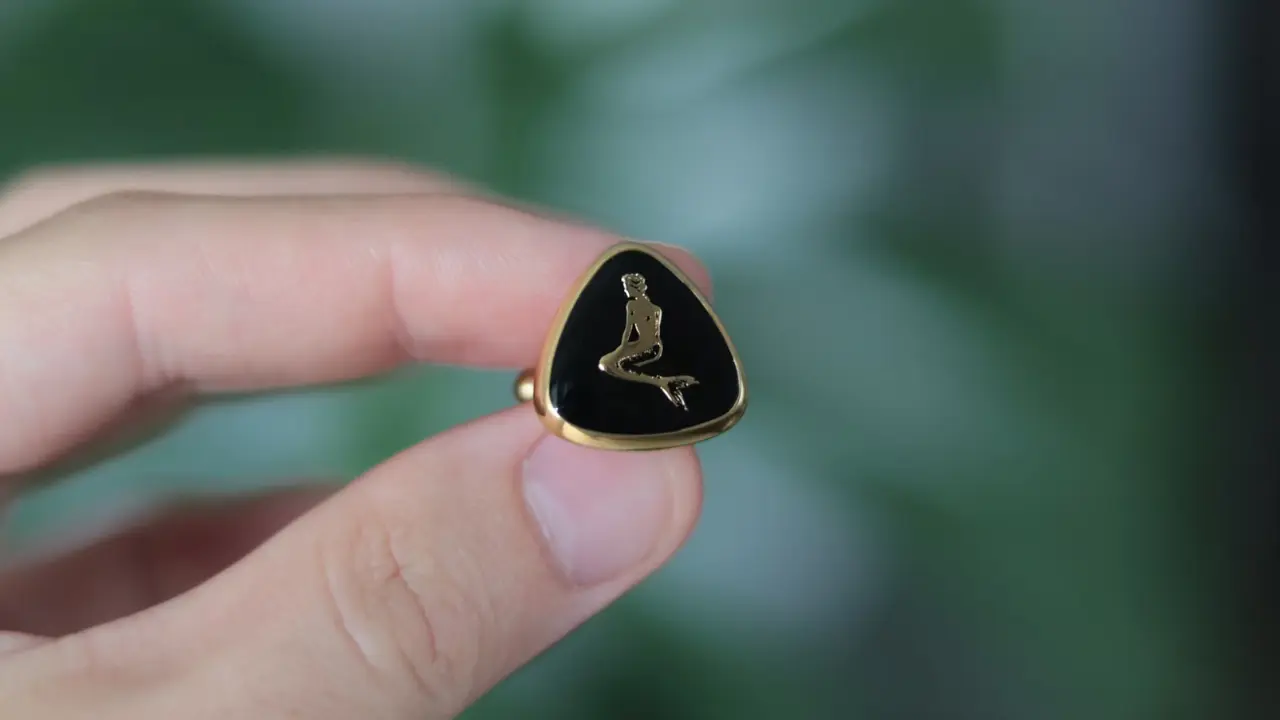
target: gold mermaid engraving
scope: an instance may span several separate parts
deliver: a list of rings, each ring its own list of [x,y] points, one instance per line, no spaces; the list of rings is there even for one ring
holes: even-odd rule
[[[699,383],[694,377],[686,375],[671,376],[653,375],[638,372],[634,369],[657,361],[663,355],[663,345],[660,335],[662,310],[647,297],[647,283],[642,274],[629,273],[622,276],[622,284],[628,300],[626,307],[626,323],[619,347],[601,358],[598,366],[601,371],[619,379],[655,386],[675,405],[684,410],[688,409],[682,390]]]

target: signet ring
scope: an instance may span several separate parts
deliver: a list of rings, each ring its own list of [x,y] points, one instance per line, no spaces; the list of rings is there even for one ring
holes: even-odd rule
[[[531,403],[548,432],[580,445],[608,450],[653,450],[697,443],[723,433],[739,421],[746,409],[747,393],[742,363],[719,318],[693,282],[651,246],[629,242],[609,247],[579,279],[562,304],[545,341],[537,366],[521,372],[514,387],[518,401]]]

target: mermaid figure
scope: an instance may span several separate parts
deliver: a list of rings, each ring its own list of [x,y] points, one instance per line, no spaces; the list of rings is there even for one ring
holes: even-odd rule
[[[622,276],[624,291],[628,299],[626,307],[626,323],[619,347],[601,358],[598,366],[600,370],[616,378],[656,386],[676,406],[687,411],[688,407],[681,391],[699,383],[693,376],[683,375],[673,376],[651,375],[639,372],[634,369],[654,362],[663,356],[663,346],[660,334],[662,310],[647,297],[647,283],[642,274],[629,273]]]

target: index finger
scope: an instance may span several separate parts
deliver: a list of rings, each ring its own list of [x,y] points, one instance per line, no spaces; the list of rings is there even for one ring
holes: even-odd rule
[[[419,168],[386,161],[335,157],[261,161],[243,160],[192,160],[187,162],[99,163],[91,165],[47,166],[29,170],[0,189],[0,237],[10,235],[74,205],[115,192],[150,192],[230,196],[377,195],[440,192],[476,194],[456,179]]]
[[[567,286],[617,237],[586,227],[565,224],[470,197],[435,195],[375,197],[219,198],[143,194],[112,196],[77,206],[0,244],[0,429],[0,476],[43,465],[87,436],[141,396],[179,383],[201,391],[236,391],[347,380],[379,372],[408,360],[496,367],[532,365]],[[685,253],[672,252],[671,257],[704,285],[706,275]]]

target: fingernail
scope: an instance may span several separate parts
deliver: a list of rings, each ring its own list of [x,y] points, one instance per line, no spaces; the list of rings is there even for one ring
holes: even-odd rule
[[[699,288],[709,302],[713,300],[714,284],[711,278],[709,269],[690,250],[676,245],[655,241],[650,241],[649,245],[657,249],[671,261],[682,256],[689,263],[698,266],[705,277],[705,282],[699,282]]]
[[[523,485],[526,502],[541,528],[551,552],[569,580],[577,586],[590,587],[617,578],[649,557],[670,519],[673,505],[673,487],[663,452],[612,452],[581,447],[550,435],[537,444],[523,465]]]

